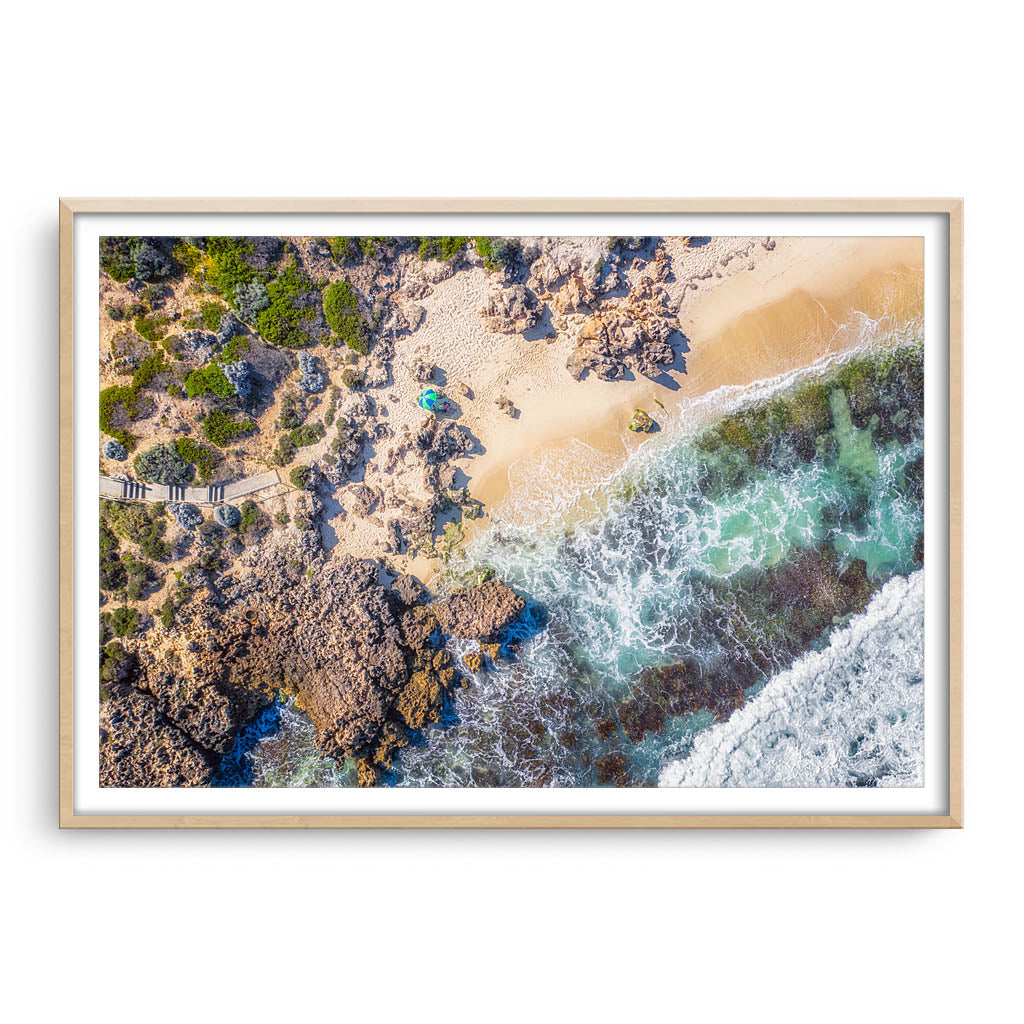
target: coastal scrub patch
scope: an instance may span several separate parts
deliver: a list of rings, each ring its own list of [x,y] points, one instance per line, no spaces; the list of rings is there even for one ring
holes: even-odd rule
[[[433,236],[433,237],[419,237],[418,254],[419,258],[423,260],[433,259],[447,261],[462,255],[469,240],[469,236]]]
[[[293,260],[278,277],[267,285],[269,305],[256,315],[256,326],[261,336],[269,342],[288,348],[300,348],[310,344],[311,338],[301,327],[316,316],[315,302],[319,299],[319,293]]]
[[[184,460],[195,464],[202,482],[210,481],[214,469],[221,459],[218,453],[188,437],[182,437],[174,440],[174,448],[178,455]]]
[[[174,448],[162,444],[158,444],[137,455],[134,461],[135,472],[143,480],[164,485],[174,485],[183,486],[191,482],[195,473],[195,467],[184,459]]]
[[[340,281],[331,283],[324,291],[324,311],[328,324],[337,336],[346,346],[355,351],[364,354],[369,350],[366,327],[362,317],[359,312],[358,299],[349,281]]]
[[[301,489],[305,489],[309,481],[311,472],[309,466],[305,465],[296,465],[291,471],[289,477],[292,486]]]
[[[185,384],[187,393],[190,398],[195,398],[205,394],[211,394],[225,398],[233,396],[235,392],[235,388],[225,375],[221,366],[216,363],[211,363],[206,366],[195,369],[188,375]]]
[[[221,409],[214,409],[205,416],[201,421],[202,430],[207,439],[219,447],[226,447],[238,438],[253,431],[257,425],[251,419],[236,420]]]

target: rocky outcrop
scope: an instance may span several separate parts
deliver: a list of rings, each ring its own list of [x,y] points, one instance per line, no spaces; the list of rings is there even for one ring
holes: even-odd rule
[[[442,632],[462,638],[483,641],[493,641],[521,615],[525,607],[525,601],[513,590],[500,580],[491,580],[476,587],[464,589],[456,592],[443,601],[429,607]]]
[[[101,787],[192,787],[209,785],[213,777],[215,759],[162,712],[155,698],[128,685],[115,686],[102,708],[99,776]]]
[[[649,277],[643,277],[625,301],[595,313],[584,322],[577,337],[577,345],[567,360],[567,368],[575,379],[582,379],[590,370],[603,380],[621,379],[630,370],[655,378],[676,358],[670,339],[678,329],[676,318],[667,308],[666,293],[661,287],[655,288]]]
[[[101,782],[105,785],[207,786],[238,734],[281,690],[293,694],[316,728],[320,750],[337,759],[356,758],[361,782],[371,783],[408,741],[409,732],[439,720],[446,698],[459,680],[455,665],[442,643],[445,632],[494,640],[523,610],[523,600],[498,580],[460,591],[435,604],[421,604],[426,594],[416,579],[402,578],[391,589],[379,580],[377,563],[348,557],[325,559],[311,530],[291,538],[247,549],[236,565],[237,573],[219,580],[219,592],[202,591],[177,610],[174,629],[152,630],[125,642],[131,678],[114,682],[104,708],[105,741],[101,753]]]
[[[535,294],[522,284],[515,284],[491,294],[481,313],[485,326],[490,330],[501,333],[519,333],[532,327],[539,322],[542,315],[542,309]]]

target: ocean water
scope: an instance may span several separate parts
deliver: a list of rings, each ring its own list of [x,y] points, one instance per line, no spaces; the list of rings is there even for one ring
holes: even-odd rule
[[[846,389],[835,386],[828,396],[829,425],[813,458],[781,446],[757,461],[728,446],[709,453],[697,444],[687,407],[679,406],[621,467],[568,494],[548,485],[546,507],[516,507],[516,493],[469,545],[459,569],[489,568],[529,598],[527,613],[512,629],[503,657],[459,690],[449,716],[403,751],[386,781],[399,786],[760,785],[920,785],[923,742],[923,599],[915,546],[923,529],[923,506],[915,475],[924,449],[920,409],[901,407],[899,437],[878,438],[873,423],[857,429]],[[288,707],[274,733],[251,743],[244,753],[252,785],[351,785],[351,765],[339,770],[314,752],[312,728],[301,714]],[[628,727],[629,709],[664,697],[643,684],[646,671],[682,664],[688,677],[742,691],[746,704],[729,717],[706,710],[661,715],[638,733]],[[862,560],[873,595],[866,609],[841,609],[827,621],[783,626],[770,610],[779,582],[812,574],[816,593],[831,594],[853,561]],[[843,367],[832,365],[717,396],[720,415],[815,379],[830,380]],[[455,638],[448,645],[460,656],[477,645]]]

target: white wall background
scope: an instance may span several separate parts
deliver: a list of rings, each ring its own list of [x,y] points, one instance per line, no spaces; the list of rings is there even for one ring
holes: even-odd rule
[[[1002,1018],[1018,961],[1021,674],[1019,654],[1020,488],[1021,206],[1019,15],[1011,5],[890,2],[667,5],[483,3],[220,5],[179,0],[174,3],[24,4],[5,12],[4,98],[3,409],[7,463],[38,470],[39,494],[9,494],[3,506],[4,758],[3,998],[13,1020],[196,1021],[342,1019],[492,1020],[741,1019],[817,1020]],[[967,200],[967,829],[941,834],[60,834],[56,831],[56,200],[58,195],[965,195]]]

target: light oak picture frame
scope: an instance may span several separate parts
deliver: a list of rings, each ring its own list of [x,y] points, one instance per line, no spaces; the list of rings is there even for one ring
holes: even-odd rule
[[[377,198],[355,199],[305,198],[63,198],[59,204],[60,317],[59,396],[59,566],[59,825],[63,828],[320,828],[661,829],[871,828],[880,829],[963,828],[963,782],[962,514],[963,366],[963,201],[956,198],[679,199],[675,198],[574,199],[568,198]],[[391,213],[470,214],[932,214],[946,219],[948,226],[948,424],[949,533],[948,544],[948,800],[945,813],[929,814],[471,814],[97,814],[76,812],[74,794],[74,554],[73,433],[75,343],[74,318],[74,237],[76,216],[88,214],[387,214]]]

